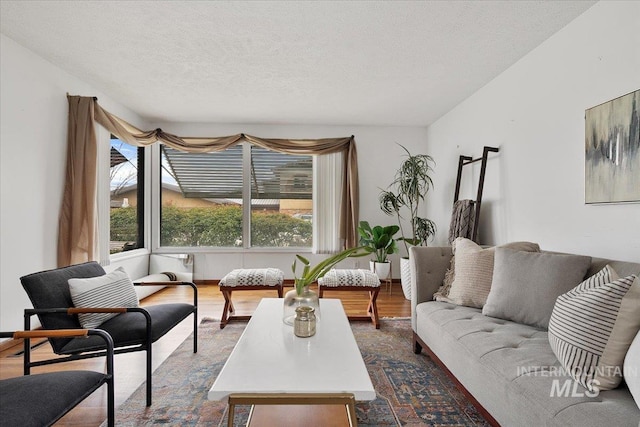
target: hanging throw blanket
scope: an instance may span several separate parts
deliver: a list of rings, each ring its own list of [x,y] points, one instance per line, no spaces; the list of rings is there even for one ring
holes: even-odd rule
[[[453,209],[449,232],[449,236],[448,240],[450,245],[458,237],[471,238],[475,216],[474,201],[467,199],[462,200],[457,200],[453,205]]]

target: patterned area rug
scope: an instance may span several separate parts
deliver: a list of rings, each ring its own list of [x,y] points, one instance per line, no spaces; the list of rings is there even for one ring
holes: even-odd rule
[[[424,355],[415,355],[412,350],[410,319],[382,319],[380,330],[375,330],[370,323],[351,323],[352,328],[378,396],[373,402],[357,402],[356,409],[359,426],[435,426],[484,426],[488,424],[439,367]],[[174,425],[179,426],[227,426],[227,406],[225,402],[208,401],[207,393],[245,327],[246,323],[232,323],[220,330],[217,322],[207,322],[199,326],[199,352],[193,355],[191,337],[184,341],[154,373],[153,405],[146,409],[144,384],[125,402],[116,409],[116,426]],[[245,425],[249,407],[237,407],[234,425]]]

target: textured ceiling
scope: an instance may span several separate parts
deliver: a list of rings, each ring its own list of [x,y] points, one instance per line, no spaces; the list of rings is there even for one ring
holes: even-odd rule
[[[145,1],[0,1],[0,32],[61,68],[83,80],[149,120],[194,122],[380,125],[428,125],[464,100],[595,3],[591,1],[371,1],[345,2]]]

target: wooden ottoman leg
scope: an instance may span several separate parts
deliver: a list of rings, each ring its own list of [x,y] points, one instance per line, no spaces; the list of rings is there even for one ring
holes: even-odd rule
[[[228,321],[228,314],[233,311],[233,307],[231,303],[231,291],[226,290],[221,288],[222,289],[220,289],[224,297],[225,301],[222,317],[220,323],[220,329],[222,329],[227,325]]]
[[[278,295],[279,298],[283,298],[283,285],[281,284],[279,285],[276,286],[276,287]]]
[[[370,313],[372,321],[376,329],[380,329],[380,325],[378,312],[376,303],[378,294],[380,289],[379,287],[374,290],[369,292],[370,294],[370,301],[368,309],[368,313]]]

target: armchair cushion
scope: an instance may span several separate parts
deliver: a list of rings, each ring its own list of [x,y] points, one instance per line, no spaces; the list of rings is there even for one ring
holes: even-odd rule
[[[105,382],[105,374],[93,371],[63,371],[10,378],[0,381],[0,419],[3,425],[10,425],[26,427],[31,426],[37,427],[50,425],[77,405]]]
[[[102,308],[123,307],[128,308],[139,307],[139,302],[133,285],[124,268],[121,267],[106,275],[91,278],[73,278],[68,280],[71,297],[75,307],[84,308],[98,307]],[[97,327],[107,320],[118,315],[118,313],[82,313],[78,315],[80,323],[83,328],[89,329]]]
[[[87,278],[105,275],[104,269],[97,262],[88,262],[80,264],[34,273],[21,277],[21,282],[34,308],[40,309],[74,307],[69,290],[68,280],[72,278]],[[39,313],[38,318],[44,329],[76,329],[81,327],[77,316],[70,316],[66,314],[50,313]],[[59,353],[60,349],[73,338],[50,338],[49,340],[55,352]]]
[[[100,329],[109,333],[118,347],[122,347],[141,344],[146,342],[146,318],[142,313],[134,312],[127,312],[118,315],[100,325]],[[193,306],[185,303],[173,303],[148,306],[144,308],[149,314],[152,322],[152,342],[155,342],[193,312]],[[60,350],[60,354],[72,354],[103,349],[105,344],[97,337],[89,337],[80,339],[74,339],[65,344]]]

